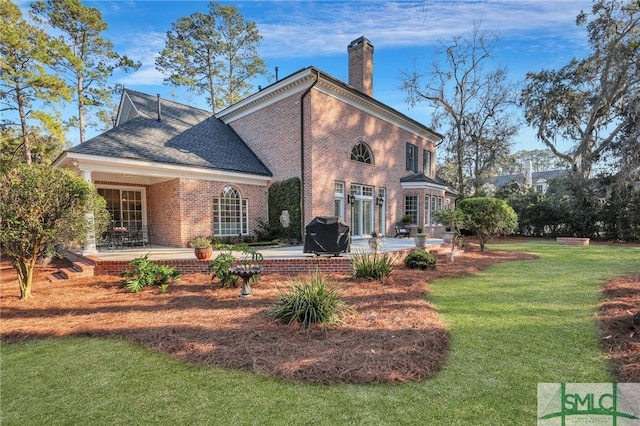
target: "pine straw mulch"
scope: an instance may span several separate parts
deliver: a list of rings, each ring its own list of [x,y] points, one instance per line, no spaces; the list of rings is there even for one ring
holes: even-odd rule
[[[598,319],[601,330],[601,343],[604,349],[608,353],[619,382],[640,382],[640,326],[633,326],[633,315],[640,310],[640,271],[638,274],[614,279],[608,282],[603,289],[603,295],[607,300],[601,303],[599,308]]]
[[[207,275],[186,275],[163,296],[155,286],[137,294],[128,293],[118,285],[119,278],[105,276],[50,282],[45,277],[51,272],[39,267],[33,289],[33,297],[26,301],[19,300],[18,285],[7,262],[1,262],[0,305],[0,340],[7,343],[57,336],[119,336],[191,363],[240,369],[289,380],[317,383],[400,383],[425,379],[443,367],[448,355],[449,333],[439,318],[435,307],[425,299],[429,281],[441,277],[473,273],[485,269],[496,262],[536,258],[526,253],[490,251],[482,253],[476,250],[460,254],[452,265],[443,255],[436,271],[411,270],[399,265],[384,283],[333,275],[333,282],[344,290],[344,299],[356,310],[342,326],[331,327],[326,331],[316,328],[307,333],[292,325],[284,325],[266,318],[265,313],[292,277],[266,274],[253,287],[253,297],[240,299],[238,288],[223,289],[211,284]]]

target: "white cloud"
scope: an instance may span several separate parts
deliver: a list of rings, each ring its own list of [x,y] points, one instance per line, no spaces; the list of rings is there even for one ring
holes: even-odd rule
[[[343,53],[346,43],[362,35],[367,36],[375,46],[384,48],[425,46],[458,35],[469,35],[475,21],[479,22],[483,29],[498,32],[503,37],[534,37],[538,35],[567,37],[573,40],[582,32],[575,26],[575,18],[581,9],[588,9],[591,5],[591,0],[502,0],[460,1],[427,0],[415,2],[402,1],[398,2],[361,1],[347,2],[287,2],[286,14],[267,14],[265,18],[256,21],[263,39],[261,54],[268,57],[315,57]],[[274,7],[272,2],[265,7]]]
[[[117,80],[117,83],[123,84],[128,87],[130,86],[147,85],[159,85],[163,84],[163,76],[157,69],[156,71],[155,65],[143,65],[140,69],[128,75],[121,77]]]
[[[120,77],[117,82],[126,86],[139,85],[157,85],[163,83],[163,75],[155,67],[155,60],[160,51],[164,48],[165,34],[158,32],[137,32],[130,35],[128,39],[127,47],[120,52],[135,61],[139,61],[142,65],[138,70],[130,74]]]

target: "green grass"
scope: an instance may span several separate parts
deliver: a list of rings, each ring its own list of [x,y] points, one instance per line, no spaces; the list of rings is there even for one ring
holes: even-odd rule
[[[430,380],[398,386],[320,386],[288,383],[247,373],[188,365],[123,341],[85,338],[66,338],[2,345],[0,371],[1,425],[56,424],[129,425],[137,424],[304,425],[528,425],[536,424],[536,385],[540,382],[607,382],[614,379],[598,346],[595,312],[600,284],[614,275],[640,271],[640,248],[603,246],[573,247],[545,243],[503,245],[490,247],[536,252],[541,260],[502,263],[475,276],[439,281],[433,284],[429,299],[435,303],[452,334],[450,359],[445,369]]]

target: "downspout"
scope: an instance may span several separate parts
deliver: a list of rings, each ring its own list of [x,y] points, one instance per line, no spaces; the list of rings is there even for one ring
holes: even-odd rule
[[[319,70],[316,70],[316,76],[315,80],[308,89],[307,88],[301,96],[300,105],[300,128],[301,132],[300,139],[300,148],[301,170],[301,198],[300,202],[301,222],[301,235],[304,239],[305,197],[305,166],[304,155],[305,151],[304,110],[304,100],[319,80]]]

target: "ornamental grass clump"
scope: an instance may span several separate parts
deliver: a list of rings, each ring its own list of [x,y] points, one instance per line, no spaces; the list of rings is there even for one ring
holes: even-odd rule
[[[436,256],[424,250],[414,250],[405,257],[404,261],[405,265],[410,268],[419,268],[423,270],[428,269],[435,269],[437,264],[437,260]]]
[[[290,291],[281,295],[267,313],[269,317],[288,324],[298,323],[301,329],[309,330],[312,324],[320,324],[325,331],[327,325],[335,325],[343,323],[342,318],[352,310],[343,300],[339,290],[331,287],[331,281],[317,272],[307,281],[299,278],[290,282]]]
[[[390,275],[394,268],[394,265],[397,259],[396,255],[389,254],[369,253],[363,251],[359,251],[352,257],[351,262],[353,273],[356,278],[366,278],[376,280],[383,280]]]

